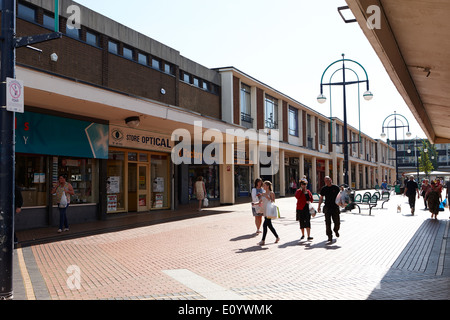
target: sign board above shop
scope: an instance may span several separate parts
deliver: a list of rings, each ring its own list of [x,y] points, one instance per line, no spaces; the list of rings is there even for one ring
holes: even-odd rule
[[[60,156],[68,156],[84,158],[108,159],[108,125],[44,114],[28,112],[23,113],[16,113],[15,123],[16,133],[15,139],[16,143],[15,148],[17,153],[24,153]]]
[[[171,152],[174,143],[171,139],[171,136],[132,128],[112,125],[109,125],[109,145],[112,147],[120,147],[134,149],[139,149],[151,151]]]

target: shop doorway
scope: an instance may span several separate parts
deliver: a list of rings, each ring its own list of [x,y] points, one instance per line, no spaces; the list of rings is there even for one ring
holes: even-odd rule
[[[129,162],[128,165],[128,211],[135,212],[149,211],[149,177],[148,179],[149,168],[148,164],[143,164],[133,163]]]

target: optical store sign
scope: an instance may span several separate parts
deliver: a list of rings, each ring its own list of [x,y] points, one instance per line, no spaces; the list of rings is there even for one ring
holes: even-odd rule
[[[110,125],[110,137],[109,141],[111,146],[118,147],[156,151],[171,152],[173,144],[173,141],[171,141],[170,136],[157,133],[154,133],[142,130]]]

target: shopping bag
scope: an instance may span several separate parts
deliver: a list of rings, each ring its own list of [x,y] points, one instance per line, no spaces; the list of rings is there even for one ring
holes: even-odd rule
[[[59,203],[59,207],[62,208],[66,208],[68,203],[67,198],[65,192],[63,192]]]
[[[203,202],[203,206],[206,207],[208,207],[209,203],[209,200],[206,198],[204,198]]]
[[[310,202],[309,207],[309,211],[311,215],[311,217],[315,217],[317,212],[316,210]]]
[[[278,212],[277,207],[273,202],[269,202],[266,207],[266,214],[265,216],[270,219],[277,219],[278,215]]]

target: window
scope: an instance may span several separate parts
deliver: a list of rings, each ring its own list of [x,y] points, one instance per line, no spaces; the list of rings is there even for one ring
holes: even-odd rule
[[[276,129],[278,126],[277,122],[278,120],[278,100],[268,95],[266,95],[265,102],[265,127],[267,128]]]
[[[321,120],[319,120],[319,144],[321,145],[325,145],[325,122]]]
[[[55,20],[53,15],[48,14],[44,13],[43,18],[43,26],[46,28],[54,30],[55,28]]]
[[[187,73],[183,73],[183,78],[182,80],[187,83],[190,83],[190,75]]]
[[[81,29],[71,28],[68,26],[66,26],[66,35],[72,38],[79,39],[80,39],[80,30]]]
[[[140,64],[147,65],[148,63],[148,59],[147,55],[146,55],[142,53],[138,53],[138,61]]]
[[[298,137],[298,109],[295,108],[291,106],[289,106],[289,134],[294,136]]]
[[[133,60],[133,50],[129,48],[125,47],[123,49],[123,56],[128,59]]]
[[[112,41],[108,41],[108,51],[111,53],[118,54],[118,44]]]
[[[210,88],[210,85],[207,81],[203,81],[203,86],[202,86],[204,90],[208,91],[212,90]]]
[[[241,86],[241,94],[240,105],[241,113],[243,113],[250,116],[251,112],[251,87],[242,83]]]
[[[159,70],[160,70],[160,61],[154,58],[152,58],[152,68]]]
[[[193,80],[193,84],[198,87],[200,86],[200,80],[196,77],[194,77]]]
[[[336,131],[334,135],[334,141],[339,142],[340,140],[340,125],[338,124],[336,124]]]
[[[35,9],[25,5],[19,3],[18,8],[18,17],[29,21],[36,22],[36,11]]]
[[[86,34],[86,42],[91,45],[98,46],[99,46],[98,40],[98,36],[95,34],[91,32],[87,31]]]
[[[174,75],[173,74],[173,69],[171,65],[167,63],[165,63],[164,66],[164,72],[170,74]]]
[[[312,149],[313,145],[312,129],[311,120],[311,115],[307,114],[306,130],[307,138],[307,147],[311,149]]]

